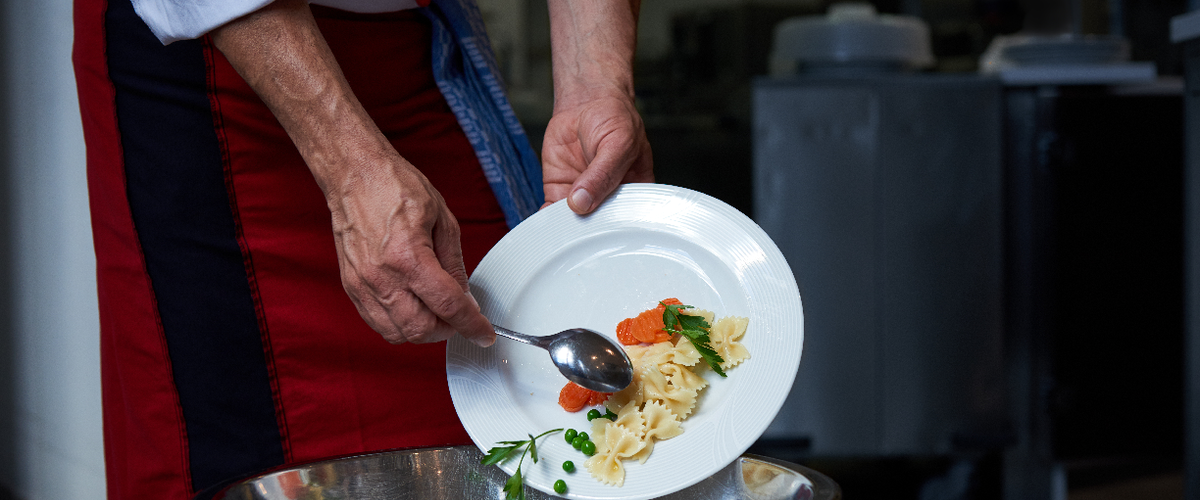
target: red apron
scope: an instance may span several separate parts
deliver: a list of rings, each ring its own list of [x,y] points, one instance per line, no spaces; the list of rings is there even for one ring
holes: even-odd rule
[[[253,92],[205,38],[160,45],[126,0],[76,0],[75,64],[88,154],[88,175],[98,276],[106,459],[109,499],[184,499],[223,480],[281,464],[380,449],[469,443],[447,393],[444,344],[390,345],[364,323],[342,288],[325,200],[288,136]],[[461,225],[464,257],[469,271],[507,230],[502,213],[468,142],[431,78],[429,25],[418,11],[364,16],[314,6],[319,25],[355,93],[401,155],[418,167],[441,193]]]

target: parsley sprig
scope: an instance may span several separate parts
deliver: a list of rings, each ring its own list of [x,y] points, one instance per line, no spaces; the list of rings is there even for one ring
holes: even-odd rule
[[[709,332],[711,326],[702,316],[681,314],[679,310],[694,308],[689,305],[671,305],[660,302],[665,308],[663,315],[665,331],[671,334],[682,334],[689,340],[713,370],[722,377],[727,377],[720,365],[725,360],[711,347]]]
[[[524,500],[525,498],[521,468],[526,452],[530,455],[534,463],[538,463],[538,457],[536,445],[536,440],[555,432],[562,431],[562,427],[544,432],[535,437],[529,433],[529,440],[513,441],[502,441],[490,449],[480,462],[484,465],[492,465],[501,463],[515,454],[517,450],[523,449],[516,471],[507,481],[503,489],[506,495],[506,500]]]

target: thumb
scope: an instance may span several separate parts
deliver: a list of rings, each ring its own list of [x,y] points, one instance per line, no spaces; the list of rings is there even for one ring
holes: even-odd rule
[[[590,213],[596,209],[601,202],[617,189],[622,179],[632,163],[633,159],[630,149],[608,141],[600,144],[594,157],[582,174],[574,182],[568,196],[568,204],[573,211],[581,215]]]

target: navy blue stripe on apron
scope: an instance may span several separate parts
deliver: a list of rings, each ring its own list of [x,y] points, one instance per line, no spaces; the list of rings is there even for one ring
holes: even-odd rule
[[[112,0],[106,15],[108,65],[116,92],[116,112],[124,155],[128,199],[157,303],[186,428],[193,490],[199,490],[227,478],[282,464],[285,456],[253,297],[237,237],[226,186],[222,157],[207,93],[204,48],[200,40],[180,41],[164,47],[135,13],[129,0]]]

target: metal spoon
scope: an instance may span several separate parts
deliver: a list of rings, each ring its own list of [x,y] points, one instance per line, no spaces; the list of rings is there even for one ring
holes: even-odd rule
[[[552,361],[567,379],[585,388],[599,392],[612,393],[624,389],[632,382],[633,374],[631,363],[627,355],[621,346],[611,339],[591,330],[579,328],[565,330],[550,336],[528,336],[492,324],[496,334],[522,343],[539,347],[549,351]]]

